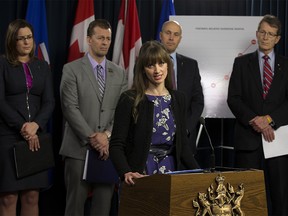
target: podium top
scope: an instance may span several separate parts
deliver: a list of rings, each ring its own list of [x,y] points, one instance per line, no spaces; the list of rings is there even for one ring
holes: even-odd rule
[[[164,174],[171,174],[171,175],[175,174],[179,174],[194,173],[203,173],[204,171],[204,169],[194,169],[190,170],[185,170],[175,171],[171,171]]]
[[[165,173],[166,174],[172,174],[170,175],[176,174],[180,174],[197,173],[210,173],[219,172],[240,171],[254,171],[257,169],[241,168],[224,167],[215,167],[215,169],[208,168],[206,169],[197,169],[187,170],[173,171]]]

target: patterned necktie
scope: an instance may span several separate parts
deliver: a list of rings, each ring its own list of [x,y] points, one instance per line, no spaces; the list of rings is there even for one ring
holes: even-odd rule
[[[269,58],[270,57],[266,55],[264,56],[263,57],[264,61],[263,72],[263,98],[265,99],[267,95],[271,85],[273,79],[273,75],[271,67],[268,60]]]
[[[102,70],[103,69],[101,65],[97,65],[97,79],[99,87],[101,99],[103,98],[104,94],[105,87],[105,83],[103,75]]]
[[[174,64],[174,60],[172,56],[170,56],[171,60],[173,64],[173,69],[171,75],[172,85],[174,90],[178,89],[177,88],[175,76]]]

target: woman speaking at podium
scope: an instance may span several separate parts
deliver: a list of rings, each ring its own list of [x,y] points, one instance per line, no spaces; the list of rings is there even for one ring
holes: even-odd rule
[[[199,167],[188,144],[186,125],[185,95],[179,91],[173,90],[172,76],[173,70],[173,65],[170,58],[162,44],[156,41],[148,41],[141,47],[139,55],[134,68],[134,80],[132,88],[122,94],[115,111],[114,124],[110,144],[110,157],[121,179],[130,186],[134,184],[133,179],[139,178],[153,174],[186,169],[194,169]]]

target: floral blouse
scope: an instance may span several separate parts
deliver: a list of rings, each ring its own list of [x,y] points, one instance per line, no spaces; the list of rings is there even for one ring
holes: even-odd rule
[[[153,130],[151,144],[151,146],[156,147],[161,144],[172,145],[173,143],[176,127],[171,109],[170,108],[171,100],[171,96],[169,93],[168,95],[160,96],[146,95],[149,101],[152,101],[154,104],[154,109]],[[166,173],[166,172],[175,170],[175,166],[174,157],[171,155],[167,155],[163,158],[160,159],[153,154],[149,154],[146,165],[146,174]]]

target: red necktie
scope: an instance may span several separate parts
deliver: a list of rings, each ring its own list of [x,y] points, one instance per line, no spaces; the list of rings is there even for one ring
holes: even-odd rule
[[[264,61],[263,72],[263,98],[265,99],[267,95],[271,85],[273,79],[273,75],[271,67],[268,60],[269,58],[270,57],[266,55],[264,56],[263,57]]]

